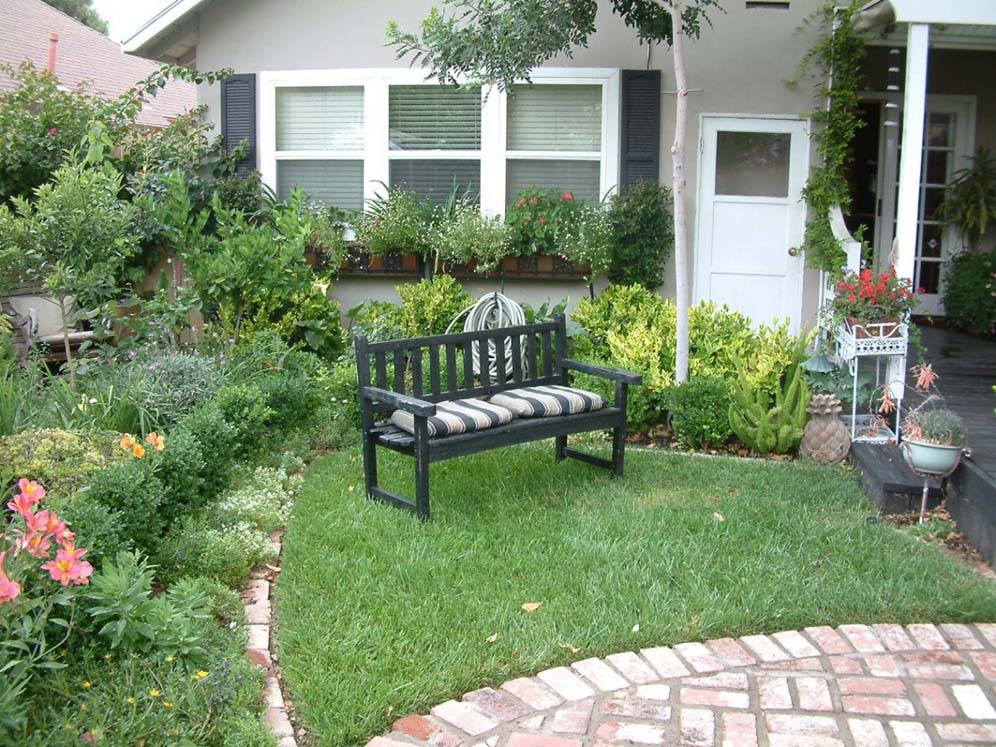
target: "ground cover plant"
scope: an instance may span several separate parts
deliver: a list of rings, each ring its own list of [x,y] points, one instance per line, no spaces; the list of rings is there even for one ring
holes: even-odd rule
[[[993,620],[996,598],[992,585],[941,552],[867,518],[873,514],[853,474],[842,468],[637,451],[627,454],[627,478],[615,481],[601,471],[579,463],[553,464],[553,443],[492,452],[433,466],[434,518],[428,525],[362,497],[361,456],[351,449],[319,460],[311,468],[288,527],[278,595],[281,666],[301,717],[318,745],[358,745],[387,728],[394,719],[464,692],[574,660],[642,647],[724,636],[848,622]],[[402,462],[387,456],[380,471],[389,489],[404,491]],[[521,608],[529,602],[542,604],[530,613]]]

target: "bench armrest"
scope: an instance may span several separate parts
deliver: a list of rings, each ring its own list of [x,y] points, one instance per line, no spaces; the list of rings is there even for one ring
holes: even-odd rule
[[[397,409],[403,410],[417,416],[430,417],[436,415],[436,405],[424,400],[376,387],[368,386],[361,389],[363,398],[375,402],[392,406]]]
[[[563,368],[572,370],[628,384],[637,385],[642,384],[642,375],[635,373],[606,367],[570,359],[563,359],[562,364]]]

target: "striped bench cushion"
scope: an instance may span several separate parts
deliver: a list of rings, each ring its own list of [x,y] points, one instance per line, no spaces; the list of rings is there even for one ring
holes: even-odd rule
[[[437,415],[427,418],[428,435],[432,438],[483,430],[509,423],[515,416],[509,409],[483,400],[473,399],[463,399],[437,403]],[[397,409],[391,416],[392,423],[406,432],[414,433],[414,415]]]
[[[510,409],[517,417],[543,417],[573,414],[597,410],[605,407],[605,401],[600,395],[584,390],[558,385],[517,388],[490,397],[490,403]]]

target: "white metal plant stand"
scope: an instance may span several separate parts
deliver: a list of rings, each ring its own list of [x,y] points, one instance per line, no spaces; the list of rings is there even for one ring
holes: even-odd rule
[[[898,434],[883,423],[874,428],[873,415],[857,415],[858,403],[859,362],[864,358],[875,360],[876,374],[876,389],[882,385],[881,377],[882,359],[899,358],[906,356],[909,339],[908,322],[898,322],[872,323],[852,326],[846,323],[841,323],[835,334],[836,357],[839,361],[846,362],[853,380],[852,391],[852,412],[850,418],[844,418],[850,429],[852,442],[894,443],[898,441]],[[896,407],[896,422],[900,422],[902,392],[894,392]]]

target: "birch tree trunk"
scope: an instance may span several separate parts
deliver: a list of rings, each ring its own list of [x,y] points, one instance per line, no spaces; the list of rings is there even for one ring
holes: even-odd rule
[[[685,202],[686,181],[685,170],[685,148],[687,117],[687,100],[688,92],[684,54],[684,35],[682,23],[683,0],[671,0],[668,8],[672,21],[672,52],[675,74],[676,91],[674,140],[671,148],[674,225],[674,247],[676,282],[676,304],[677,308],[675,380],[678,384],[688,380],[689,335],[688,328],[689,304],[687,228]]]

